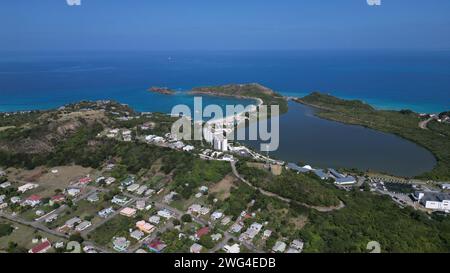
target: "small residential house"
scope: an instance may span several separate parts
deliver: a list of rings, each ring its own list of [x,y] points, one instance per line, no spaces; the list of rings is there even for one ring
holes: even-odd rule
[[[50,205],[57,204],[59,204],[65,201],[66,198],[64,194],[59,194],[52,196],[50,199]]]
[[[92,194],[88,196],[86,200],[91,203],[94,203],[99,201],[99,197],[97,192],[96,192],[92,193]]]
[[[34,194],[30,196],[24,201],[24,203],[22,204],[27,205],[33,207],[34,207],[40,204],[41,203],[41,199],[43,199],[38,195]]]
[[[81,191],[79,188],[70,188],[66,189],[67,194],[70,196],[74,197],[78,195]]]
[[[218,233],[216,234],[212,234],[211,237],[212,241],[218,241],[222,238],[222,234]]]
[[[230,246],[231,245],[225,245],[223,248],[223,250],[227,253],[231,253],[235,254],[240,253],[240,248],[239,244],[236,243]]]
[[[155,226],[142,220],[143,221],[139,221],[136,223],[136,227],[141,231],[148,234],[152,233],[155,230]]]
[[[211,218],[213,221],[216,221],[223,217],[223,213],[218,211],[214,211],[216,212],[212,213]]]
[[[107,208],[106,208],[98,212],[98,215],[102,218],[107,218],[107,217],[115,212],[113,208],[111,207]]]
[[[198,244],[199,243],[194,243],[190,248],[190,253],[199,253],[201,252],[203,248],[202,245]]]
[[[122,187],[127,187],[135,183],[135,178],[133,176],[129,176],[129,177],[122,181],[121,184]]]
[[[106,177],[105,183],[106,185],[110,185],[116,181],[117,180],[113,177],[108,177],[107,179]]]
[[[18,187],[17,191],[21,193],[25,193],[25,192],[36,188],[40,185],[32,183],[28,183],[24,185]]]
[[[230,223],[231,221],[231,217],[227,216],[226,216],[221,220],[221,224],[224,225],[226,225]]]
[[[272,233],[272,231],[267,229],[263,232],[263,237],[266,239],[270,237]]]
[[[140,210],[144,210],[146,206],[145,200],[139,200],[137,201],[136,202],[136,206],[135,204],[136,209]]]
[[[139,190],[140,185],[138,184],[132,184],[127,187],[127,191],[131,192],[135,192],[138,188]]]
[[[144,237],[145,233],[140,230],[134,230],[134,231],[130,233],[130,237],[131,237],[139,241],[140,240]]]
[[[198,230],[197,231],[195,234],[195,238],[196,240],[200,240],[201,237],[209,233],[210,230],[209,227],[203,227]]]
[[[238,233],[242,230],[243,226],[241,223],[236,223],[232,225],[230,229],[230,231],[234,233]]]
[[[120,212],[121,215],[128,217],[134,217],[136,214],[137,210],[133,208],[127,207],[125,208],[123,208]]]
[[[162,252],[167,246],[166,244],[159,239],[157,238],[156,238],[149,243],[146,243],[145,245],[149,250],[153,252],[158,253]]]
[[[169,219],[173,217],[174,215],[174,213],[166,209],[162,209],[164,210],[160,210],[157,212],[158,216],[160,216],[164,218]]]
[[[115,195],[111,201],[114,204],[116,204],[121,206],[126,204],[129,200],[127,197],[123,196],[116,195],[116,197]]]
[[[286,243],[285,243],[281,241],[277,241],[273,247],[272,250],[273,252],[277,252],[280,253],[285,251],[286,247]]]
[[[93,181],[92,178],[91,179],[88,175],[87,177],[80,178],[78,181],[78,183],[82,185],[86,185],[92,182]]]
[[[46,240],[44,240],[39,244],[35,246],[29,250],[29,253],[45,253],[51,248],[51,244],[50,241]]]
[[[298,240],[293,240],[290,245],[289,249],[285,252],[288,253],[301,253],[303,249],[304,243],[302,241]]]
[[[83,221],[80,218],[76,217],[70,219],[65,222],[65,226],[69,228],[74,228],[74,226],[81,223]]]
[[[137,189],[135,193],[138,195],[142,195],[147,191],[148,187],[145,185],[140,186],[138,189]]]
[[[84,230],[88,228],[93,224],[89,221],[84,221],[82,222],[76,226],[75,230],[78,232],[84,231]]]
[[[150,217],[148,221],[153,224],[158,225],[160,222],[160,217],[156,215],[154,215]]]
[[[124,237],[114,237],[113,240],[113,247],[116,251],[121,252],[125,252],[128,248],[130,245],[130,241],[129,241]]]
[[[11,182],[7,181],[5,182],[1,184],[0,183],[0,188],[5,189],[11,186]]]

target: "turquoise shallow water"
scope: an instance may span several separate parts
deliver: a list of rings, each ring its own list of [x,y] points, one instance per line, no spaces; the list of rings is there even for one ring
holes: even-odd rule
[[[437,112],[450,110],[450,53],[446,51],[425,52],[369,51],[348,52],[344,51],[288,51],[284,52],[61,52],[20,53],[0,52],[0,111],[8,111],[55,108],[64,104],[84,100],[112,99],[128,104],[139,111],[170,112],[173,106],[179,104],[193,105],[193,97],[183,92],[194,87],[235,83],[259,82],[287,96],[302,96],[317,90],[345,98],[361,99],[381,109],[410,109],[420,112]],[[284,160],[296,162],[300,161],[322,167],[356,167],[360,169],[371,169],[406,176],[412,176],[431,169],[435,163],[433,156],[421,147],[400,138],[360,127],[344,125],[315,118],[310,109],[297,105],[291,106],[290,112],[281,118],[281,146],[273,155]],[[254,101],[219,97],[204,97],[203,105],[250,104]],[[177,95],[168,96],[145,91],[152,86],[164,86],[180,91]]]
[[[346,98],[357,98],[372,103],[379,108],[392,108],[396,109],[409,108],[419,112],[438,112],[450,109],[450,51],[409,52],[393,51],[278,51],[185,52],[35,52],[23,53],[0,52],[0,111],[8,111],[55,107],[65,103],[87,99],[97,99],[112,98],[131,105],[139,110],[152,111],[166,111],[174,101],[179,102],[181,98],[170,99],[149,95],[145,90],[151,86],[165,86],[178,90],[186,90],[198,86],[253,82],[259,82],[287,96],[300,96],[317,90]]]

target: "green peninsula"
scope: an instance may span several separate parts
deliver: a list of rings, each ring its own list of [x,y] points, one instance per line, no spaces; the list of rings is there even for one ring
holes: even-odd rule
[[[200,87],[192,89],[191,94],[198,94],[214,96],[225,96],[229,97],[242,98],[259,99],[263,101],[265,105],[271,106],[272,105],[279,105],[281,114],[286,113],[288,108],[287,100],[280,94],[268,88],[256,83],[252,83],[248,84],[231,84],[220,86]]]

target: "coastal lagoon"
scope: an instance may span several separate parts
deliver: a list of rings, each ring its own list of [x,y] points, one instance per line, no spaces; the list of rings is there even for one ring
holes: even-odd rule
[[[193,105],[193,97],[183,92],[194,87],[235,83],[258,82],[288,96],[300,96],[318,89],[345,98],[360,98],[378,107],[398,109],[409,108],[418,111],[436,112],[448,110],[450,99],[448,91],[450,87],[450,55],[449,51],[435,52],[362,51],[355,52],[337,51],[235,52],[32,52],[24,53],[4,52],[0,53],[0,111],[10,111],[55,108],[68,103],[84,100],[113,99],[129,105],[139,111],[169,113],[174,105],[180,104]],[[399,175],[412,176],[429,170],[435,165],[435,159],[427,150],[399,137],[356,126],[351,126],[315,118],[313,109],[291,102],[289,112],[281,117],[281,144],[279,150],[270,155],[288,161],[297,162],[301,161],[317,167],[343,167],[375,170]],[[203,104],[217,104],[223,106],[227,104],[250,104],[254,101],[220,97],[203,97]],[[147,92],[150,86],[162,86],[177,90],[177,94],[172,96]],[[247,143],[255,147],[256,143]]]
[[[280,145],[278,150],[269,154],[272,157],[295,163],[308,164],[314,167],[329,168],[356,168],[360,170],[371,170],[401,176],[412,177],[431,170],[436,163],[434,156],[426,149],[414,143],[394,135],[385,133],[359,126],[345,124],[318,118],[314,114],[317,109],[291,101],[289,101],[289,112],[280,117]],[[259,151],[260,141],[245,141],[241,143]]]

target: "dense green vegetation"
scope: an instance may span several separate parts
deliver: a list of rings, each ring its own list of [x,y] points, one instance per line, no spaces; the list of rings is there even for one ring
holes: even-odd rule
[[[0,237],[6,236],[10,235],[13,231],[14,229],[11,225],[7,224],[4,224],[0,223]]]
[[[450,124],[448,123],[443,123],[437,122],[435,119],[427,124],[427,128],[443,136],[444,137],[450,138]]]
[[[126,237],[128,236],[129,232],[128,232],[130,228],[134,228],[136,220],[126,217],[120,215],[113,218],[102,225],[93,231],[90,235],[94,242],[103,245],[108,245],[111,241],[113,237],[125,236]]]
[[[230,194],[228,198],[224,200],[223,204],[220,204],[226,215],[231,215],[234,221],[240,214],[243,211],[247,208],[249,203],[257,197],[257,193],[254,189],[247,185],[242,183],[236,188],[232,188]]]
[[[315,206],[334,206],[339,204],[339,200],[334,193],[334,188],[332,185],[321,180],[313,174],[298,174],[292,171],[284,170],[281,175],[277,176],[273,175],[268,171],[250,167],[245,162],[241,162],[238,166],[239,173],[245,177],[252,185],[269,191],[302,203]]]
[[[230,166],[228,163],[219,161],[207,161],[197,158],[190,154],[184,153],[176,153],[163,157],[163,165],[162,170],[168,173],[173,171],[173,181],[171,184],[171,188],[176,192],[181,194],[184,198],[188,198],[193,194],[197,192],[199,187],[211,182],[217,182],[223,178],[227,174],[231,172]]]
[[[349,101],[340,99],[332,96],[316,92],[296,101],[317,107],[322,110],[316,113],[320,117],[346,123],[359,125],[385,132],[395,134],[421,145],[431,151],[437,159],[437,164],[433,170],[427,173],[420,175],[418,178],[438,180],[446,180],[450,179],[450,142],[448,124],[436,124],[432,121],[428,130],[419,128],[418,124],[421,120],[419,115],[411,111],[397,111],[377,110],[368,105],[356,100]]]
[[[367,252],[366,247],[368,242],[375,241],[380,242],[382,252],[450,252],[450,217],[432,218],[421,212],[408,208],[401,209],[387,197],[365,192],[354,191],[349,193],[341,194],[340,198],[346,203],[346,208],[328,213],[321,213],[311,210],[309,214],[309,222],[299,234],[306,242],[305,251],[310,252]]]
[[[288,109],[288,105],[286,99],[281,95],[268,88],[265,87],[258,84],[230,84],[230,85],[203,87],[194,88],[192,91],[193,94],[204,94],[222,96],[242,97],[251,98],[258,98],[262,99],[265,105],[279,105],[280,113],[286,113]]]
[[[17,126],[21,126],[28,123],[34,123],[38,117],[43,113],[39,111],[33,111],[31,112],[18,113],[12,114],[4,113],[0,113],[0,127]]]

